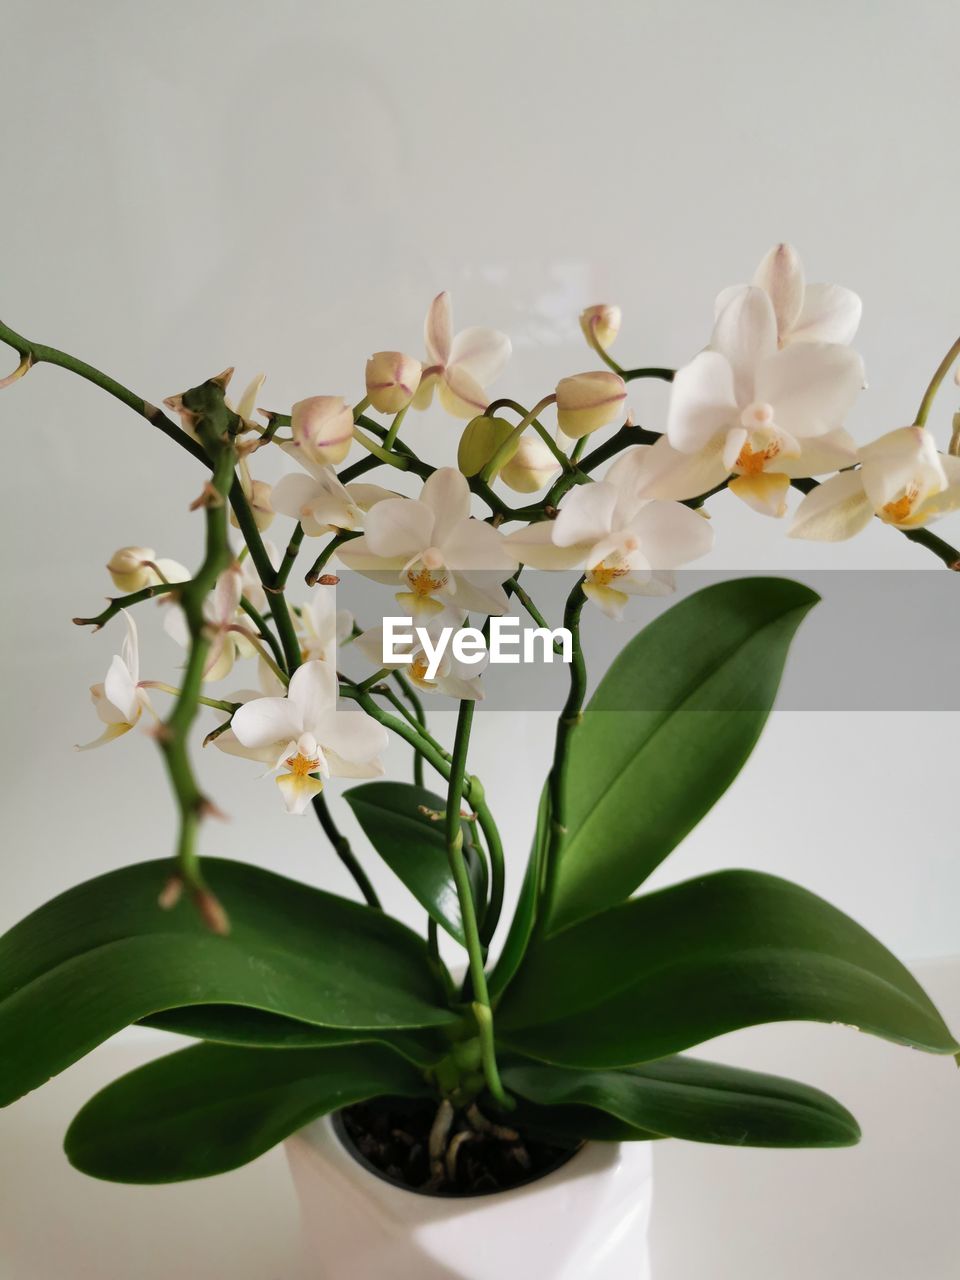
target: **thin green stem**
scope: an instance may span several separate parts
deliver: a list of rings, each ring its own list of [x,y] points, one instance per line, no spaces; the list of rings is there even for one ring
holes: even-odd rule
[[[95,617],[85,618],[78,617],[73,619],[73,623],[79,626],[93,625],[94,630],[99,630],[122,610],[149,599],[178,590],[183,584],[160,583],[149,586],[121,597],[112,598],[104,611]]]
[[[558,445],[547,428],[542,425],[537,417],[533,416],[529,418],[530,425],[536,430],[564,471],[572,470],[571,460]],[[523,405],[509,397],[503,397],[493,402],[485,411],[485,416],[493,416],[498,408],[508,408],[514,411],[522,418],[528,418],[528,411]]]
[[[624,370],[599,342],[596,335],[592,324],[583,330],[587,343],[599,357],[611,370],[623,377]]]
[[[231,715],[243,704],[214,699],[201,695],[197,695],[197,702],[202,705],[225,712]],[[181,689],[166,683],[158,681],[141,681],[139,687],[160,691],[176,697],[181,695]]]
[[[655,379],[670,382],[674,380],[676,371],[670,368],[662,367],[641,367],[628,370],[623,370],[621,374],[625,382],[641,379]]]
[[[958,337],[944,357],[937,368],[924,394],[914,423],[919,426],[925,426],[933,401],[945,377],[960,354],[960,337]]]
[[[265,619],[245,595],[241,599],[240,606],[257,628],[261,637],[269,646],[276,662],[281,666],[284,662],[284,655],[277,639]]]
[[[586,600],[582,577],[568,597],[564,614],[564,625],[569,629],[572,639],[572,660],[570,664],[570,684],[567,698],[557,722],[553,763],[548,780],[550,799],[551,824],[544,862],[540,900],[541,907],[535,927],[540,930],[549,914],[555,889],[559,856],[566,831],[565,820],[565,791],[570,737],[580,720],[586,691],[586,669],[580,641],[580,616]]]
[[[503,1106],[510,1106],[510,1101],[503,1088],[496,1061],[493,1020],[486,980],[483,949],[479,934],[472,889],[463,852],[463,831],[461,812],[464,778],[474,706],[473,700],[461,701],[452,759],[445,817],[445,835],[449,862],[458,896],[473,988],[473,1008],[479,1034],[484,1074],[491,1095]]]
[[[541,629],[551,630],[548,623],[533,600],[518,581],[519,573],[504,583],[504,587],[508,595],[514,595],[531,618]],[[555,640],[553,644],[554,652],[563,653],[563,643],[559,640]]]
[[[321,792],[313,797],[312,806],[325,833],[339,858],[357,885],[366,903],[372,908],[379,910],[381,906],[378,896],[352,849],[348,840],[339,830],[329,810],[325,795]]]
[[[359,531],[345,531],[338,533],[331,538],[317,557],[305,578],[307,586],[314,586],[322,575],[326,565],[338,548],[351,540],[361,536]]]
[[[406,455],[389,451],[381,445],[370,439],[356,424],[353,433],[354,439],[372,455],[382,463],[400,470],[409,470],[410,463]]]
[[[409,409],[410,405],[408,404],[395,415],[385,436],[383,442],[383,447],[388,450],[392,449],[397,438],[400,427]]]
[[[294,563],[300,550],[304,535],[303,525],[298,522],[290,539],[279,568],[270,589],[275,592],[284,590]]]
[[[526,428],[535,420],[541,411],[556,400],[556,395],[552,393],[542,399],[524,415],[480,472],[480,480],[487,485],[493,480],[512,455],[516,445]],[[563,466],[569,462],[564,456]]]

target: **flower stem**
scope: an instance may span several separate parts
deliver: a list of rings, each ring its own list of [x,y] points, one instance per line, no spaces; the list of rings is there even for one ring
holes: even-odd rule
[[[572,639],[572,660],[570,666],[570,685],[567,698],[557,723],[553,764],[548,779],[551,824],[544,863],[538,917],[534,928],[541,929],[549,914],[555,888],[559,855],[566,831],[565,820],[565,794],[570,736],[580,720],[586,689],[586,670],[580,639],[580,619],[585,600],[582,577],[568,597],[564,613],[564,625],[569,629]]]
[[[537,416],[529,417],[529,422],[538,433],[564,471],[571,471],[572,467],[571,459],[563,452],[550,433],[539,421]],[[510,408],[524,419],[529,415],[526,408],[518,402],[508,397],[503,397],[494,402],[485,409],[485,416],[492,416],[498,408]]]
[[[480,480],[489,485],[496,477],[501,469],[512,455],[513,449],[525,430],[537,417],[541,411],[556,400],[555,394],[551,393],[540,400],[533,409],[528,411],[480,472]],[[568,465],[568,460],[564,457],[562,466]]]
[[[241,598],[240,606],[257,628],[262,638],[269,646],[277,663],[282,665],[284,661],[283,653],[277,640],[264,618],[245,596]]]
[[[78,626],[92,625],[95,630],[99,630],[122,610],[151,598],[178,590],[183,584],[160,583],[149,586],[121,597],[111,599],[107,608],[99,615],[89,618],[75,618],[71,621]]]
[[[460,704],[455,742],[453,751],[445,818],[445,832],[448,857],[459,900],[474,997],[473,1008],[479,1034],[484,1074],[491,1095],[503,1106],[509,1107],[511,1103],[503,1088],[497,1067],[492,1013],[485,975],[483,950],[479,934],[472,890],[463,852],[463,832],[461,816],[464,777],[474,706],[473,700],[463,700]]]
[[[960,337],[958,337],[944,357],[935,372],[925,392],[916,416],[915,425],[924,427],[934,399],[940,386],[953,364],[960,355]]]
[[[199,704],[223,711],[231,715],[243,704],[214,699],[198,695],[197,700]],[[161,691],[176,697],[181,695],[182,690],[174,686],[158,681],[141,681],[139,687]]]
[[[383,441],[383,447],[387,450],[391,450],[396,442],[399,430],[410,406],[408,404],[395,415],[391,424]]]
[[[675,376],[675,370],[664,367],[641,367],[624,371],[620,372],[625,382],[646,378],[672,382]]]
[[[382,908],[379,899],[370,881],[352,850],[349,841],[340,831],[330,813],[324,794],[320,792],[312,798],[312,805],[323,829],[339,858],[354,880],[368,906],[378,910]]]
[[[305,579],[308,586],[314,586],[320,578],[327,563],[337,549],[345,543],[362,535],[357,531],[345,531],[338,533],[327,543],[314,562]]]

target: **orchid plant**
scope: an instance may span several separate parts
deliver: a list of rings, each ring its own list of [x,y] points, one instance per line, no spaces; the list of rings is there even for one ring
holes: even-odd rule
[[[315,1117],[363,1100],[408,1098],[432,1105],[431,1186],[454,1185],[462,1133],[540,1134],[560,1143],[666,1138],[767,1146],[839,1146],[857,1141],[858,1124],[842,1104],[807,1085],[688,1057],[687,1050],[738,1027],[798,1018],[844,1024],[937,1054],[956,1054],[959,1046],[924,991],[887,949],[846,916],[801,887],[759,872],[727,871],[634,896],[725,790],[750,756],[774,700],[790,642],[817,596],[786,578],[749,578],[719,583],[680,600],[630,639],[589,696],[580,625],[589,605],[603,627],[674,588],[673,570],[702,558],[714,543],[709,510],[728,490],[769,521],[784,520],[794,488],[804,495],[790,519],[790,536],[842,541],[878,518],[957,571],[960,554],[927,526],[960,504],[960,429],[942,453],[925,425],[935,395],[960,353],[958,340],[936,370],[914,421],[859,446],[843,425],[864,384],[864,364],[853,349],[861,302],[849,289],[806,284],[796,252],[782,244],[766,255],[751,283],[723,291],[707,346],[679,369],[621,366],[609,352],[621,325],[619,308],[598,304],[581,315],[582,334],[603,367],[564,377],[532,407],[487,392],[511,355],[509,338],[489,328],[454,330],[449,295],[437,296],[426,315],[424,360],[392,350],[370,357],[361,400],[309,395],[284,413],[259,409],[260,377],[231,405],[229,370],[155,406],[87,364],[0,326],[0,337],[22,356],[8,386],[39,364],[59,365],[104,389],[197,459],[203,478],[192,508],[206,535],[195,572],[142,546],[123,546],[106,565],[120,594],[81,625],[118,630],[119,652],[91,696],[103,730],[90,748],[145,730],[161,752],[180,816],[175,856],[132,865],[74,888],[41,907],[0,940],[0,1101],[9,1104],[133,1022],[193,1037],[197,1043],[125,1076],[88,1102],[67,1132],[66,1151],[77,1168],[106,1179],[154,1183],[209,1175],[244,1164]],[[562,620],[572,643],[552,765],[541,792],[534,839],[512,923],[500,931],[506,872],[501,836],[488,796],[470,764],[471,726],[487,680],[483,655],[437,658],[430,637],[522,610],[542,628],[536,572],[566,571],[572,582]],[[204,743],[266,769],[288,814],[314,813],[362,902],[320,891],[251,864],[200,857],[203,823],[220,811],[199,783],[192,740],[202,708],[215,712]],[[356,619],[337,605],[335,587],[345,569],[380,583],[385,607],[418,625],[420,639],[387,656],[381,618]],[[134,610],[163,601],[166,630],[187,652],[178,686],[143,678]],[[443,411],[464,423],[456,467],[430,465],[417,450],[415,417],[436,396]],[[408,889],[427,915],[422,935],[385,914],[364,865],[375,854]],[[630,383],[649,377],[673,384],[663,434],[636,425],[627,405]],[[358,780],[344,795],[371,847],[360,856],[342,832],[328,779]],[[424,698],[454,699],[458,725],[449,751],[431,731]],[[413,781],[383,780],[383,755],[392,735],[413,749]],[[262,449],[285,454],[294,467],[274,486],[255,476]],[[247,689],[225,697],[216,689],[242,663],[253,664]],[[365,678],[347,676],[337,660],[351,645],[369,664]],[[463,970],[443,962],[441,931],[466,953]],[[388,488],[392,475],[419,486],[415,497]],[[282,552],[263,536],[288,522]],[[296,567],[305,587],[296,602],[290,587]]]

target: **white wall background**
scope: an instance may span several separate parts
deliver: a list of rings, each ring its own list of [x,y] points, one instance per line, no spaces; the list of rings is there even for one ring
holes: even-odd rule
[[[958,329],[956,73],[960,15],[950,0],[892,3],[764,0],[451,4],[442,0],[361,3],[6,0],[1,48],[0,316],[15,329],[88,358],[156,402],[233,363],[242,377],[268,370],[264,402],[280,407],[311,393],[360,397],[365,356],[385,346],[420,352],[422,315],[434,292],[451,288],[460,322],[497,324],[515,338],[515,357],[501,387],[530,403],[561,374],[592,366],[575,326],[582,305],[608,299],[626,310],[618,351],[627,363],[682,363],[704,342],[717,289],[747,276],[769,244],[786,237],[799,246],[812,277],[846,283],[864,296],[861,348],[871,381],[851,424],[861,440],[910,421],[930,373]],[[92,638],[69,624],[111,590],[101,567],[117,545],[143,542],[192,565],[198,558],[200,523],[185,512],[200,480],[194,462],[122,407],[63,372],[43,367],[0,396],[3,624],[3,841],[0,928],[63,888],[104,869],[169,852],[175,824],[153,744],[132,735],[100,752],[76,756],[72,747],[98,731],[85,689],[102,675],[118,640],[115,629]],[[741,863],[789,875],[838,902],[909,959],[960,952],[960,872],[956,820],[957,716],[946,714],[863,715],[776,713],[748,769],[658,879]],[[339,890],[348,886],[311,820],[285,819],[273,788],[240,763],[207,753],[204,777],[233,822],[205,831],[206,851],[249,859]],[[930,567],[928,556],[879,526],[841,548],[786,542],[784,529],[726,500],[716,503],[717,565],[755,568]],[[542,717],[481,716],[476,762],[508,838],[511,887],[517,887],[550,738]],[[146,674],[170,679],[178,656],[151,612],[143,624]],[[452,456],[457,429],[437,417],[407,428],[422,451]],[[666,390],[652,385],[632,395],[641,422],[661,425]],[[930,423],[945,442],[957,392],[946,390]],[[391,906],[418,921],[401,888],[376,874]]]
[[[233,363],[242,377],[268,370],[264,401],[277,407],[322,391],[359,399],[366,354],[387,346],[420,352],[422,316],[434,292],[449,287],[461,323],[496,323],[514,336],[516,355],[500,386],[531,402],[561,374],[593,365],[575,325],[582,304],[618,300],[626,312],[618,350],[626,363],[682,363],[705,339],[717,288],[747,276],[768,244],[785,237],[799,245],[812,276],[855,286],[866,303],[860,342],[871,382],[852,423],[862,439],[911,420],[927,378],[957,329],[956,12],[950,3],[699,3],[489,4],[97,3],[8,3],[0,68],[4,178],[0,314],[15,329],[88,358],[155,401]],[[153,744],[132,736],[89,756],[71,749],[97,731],[85,688],[101,676],[117,643],[116,627],[92,638],[69,624],[112,589],[101,567],[116,546],[138,542],[196,564],[200,522],[185,511],[199,484],[195,462],[121,406],[64,372],[42,367],[0,397],[6,463],[0,473],[7,614],[3,630],[5,845],[0,924],[8,924],[55,891],[107,867],[168,852],[174,821]],[[737,862],[785,873],[832,897],[910,957],[960,951],[960,863],[955,845],[955,716],[779,714],[736,786],[660,875],[674,878]],[[248,766],[207,753],[203,763],[212,791],[234,821],[205,832],[206,847],[343,889],[346,883],[311,821],[285,819],[270,784],[254,785]],[[774,568],[839,566],[931,567],[929,556],[880,526],[841,547],[797,543],[729,498],[715,504],[716,565]],[[477,761],[507,833],[514,887],[526,848],[534,789],[549,756],[549,730],[537,718],[481,717]],[[143,618],[145,675],[171,678],[180,657],[150,611]],[[440,416],[407,427],[421,451],[452,456],[458,428]],[[631,396],[642,422],[662,425],[664,386],[639,386]],[[946,390],[931,423],[944,440],[956,395]],[[385,874],[378,879],[399,911],[410,904]]]

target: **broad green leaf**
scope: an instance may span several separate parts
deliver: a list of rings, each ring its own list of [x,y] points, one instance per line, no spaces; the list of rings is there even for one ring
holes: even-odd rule
[[[414,1063],[425,1067],[436,1063],[449,1052],[450,1043],[439,1030],[426,1028],[420,1031],[377,1031],[324,1027],[242,1006],[224,1005],[200,1005],[169,1010],[140,1019],[140,1024],[172,1033],[214,1043],[244,1047],[286,1049],[317,1048],[356,1044],[383,1044]]]
[[[627,899],[712,807],[739,772],[755,744],[774,700],[789,645],[799,622],[819,598],[808,588],[786,579],[750,578],[715,584],[681,601],[639,633],[622,651],[600,683],[570,741],[566,781],[566,835],[561,847],[546,932],[551,933]]]
[[[884,946],[844,914],[806,890],[781,879],[750,871],[730,871],[707,876],[628,902],[574,926],[532,948],[497,1009],[497,1034],[509,1048],[558,1065],[601,1068],[634,1065],[673,1054],[732,1030],[761,1023],[794,1020],[838,1022],[934,1053],[954,1053],[959,1048],[930,999],[911,975]]]
[[[701,1142],[764,1147],[832,1147],[856,1144],[861,1133],[853,1116],[829,1095],[796,1081],[690,1058],[672,1057],[620,1070],[583,1071],[531,1063],[506,1067],[502,1077],[508,1090],[540,1106],[590,1109],[604,1113],[638,1131]]]
[[[228,938],[209,935],[186,900],[169,912],[157,907],[157,894],[170,868],[165,860],[131,866],[80,885],[46,904],[0,939],[0,1106],[35,1088],[125,1026],[163,1010],[201,1004],[237,1004],[324,1027],[386,1031],[442,1026],[456,1020],[444,1003],[422,939],[382,913],[246,864],[211,859],[204,865],[229,915],[232,929]]]
[[[248,1163],[313,1119],[350,1104],[381,1095],[416,1097],[430,1094],[421,1074],[401,1057],[378,1045],[283,1052],[206,1044],[192,1047],[148,1064],[112,1083],[83,1107],[70,1126],[63,1145],[73,1166],[95,1177],[126,1183],[164,1183],[214,1175]]]
[[[549,830],[550,796],[548,787],[544,785],[539,802],[536,828],[523,882],[507,936],[489,982],[490,996],[497,998],[512,979],[520,965],[530,941],[535,923],[539,899],[545,845]]]
[[[463,945],[464,939],[459,902],[448,860],[444,831],[446,799],[416,785],[391,781],[375,781],[352,788],[344,794],[365,833],[378,853],[437,923]],[[469,826],[463,822],[465,859],[474,863]]]

